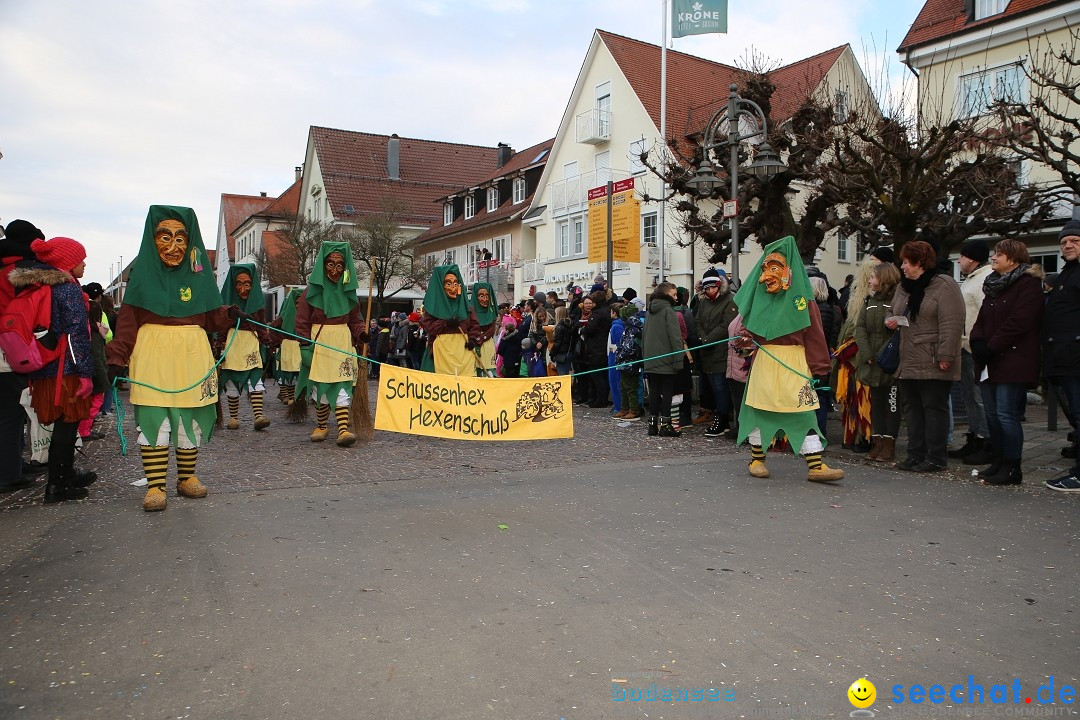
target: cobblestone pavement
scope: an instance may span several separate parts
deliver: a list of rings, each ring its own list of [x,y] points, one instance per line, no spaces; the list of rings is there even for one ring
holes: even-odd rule
[[[281,489],[406,480],[419,474],[452,477],[535,469],[557,472],[568,467],[633,460],[663,460],[704,456],[744,454],[730,440],[705,438],[702,425],[685,431],[682,438],[647,437],[645,422],[623,423],[613,421],[608,410],[574,406],[575,438],[524,443],[456,441],[376,431],[372,441],[347,448],[337,447],[331,440],[316,445],[308,439],[315,418],[301,425],[286,422],[283,407],[276,399],[276,386],[270,383],[265,404],[273,425],[261,432],[253,431],[250,404],[242,397],[239,430],[218,429],[209,444],[200,453],[197,474],[213,493],[257,492]],[[89,502],[128,501],[138,506],[145,490],[130,484],[143,477],[135,439],[134,424],[130,406],[125,404],[124,430],[129,444],[129,455],[121,455],[114,414],[99,420],[96,428],[107,433],[107,438],[89,443],[77,457],[78,467],[98,472],[99,480],[92,486]],[[1057,431],[1047,431],[1047,408],[1043,405],[1029,405],[1025,425],[1024,486],[1004,490],[1050,493],[1041,483],[1071,468],[1071,462],[1060,455],[1069,427],[1059,410]],[[882,467],[839,447],[838,414],[830,417],[827,463],[842,467],[851,464]],[[0,511],[41,505],[45,477],[40,475],[34,487],[0,496]],[[945,476],[970,483],[973,468],[952,460]],[[170,464],[169,492],[175,484],[175,466]],[[956,426],[957,443],[963,440],[963,425]],[[903,438],[898,444],[898,457],[902,457]],[[369,396],[373,399],[375,386],[371,383]]]

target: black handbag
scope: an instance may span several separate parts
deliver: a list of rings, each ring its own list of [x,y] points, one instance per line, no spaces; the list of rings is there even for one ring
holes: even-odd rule
[[[894,374],[898,369],[900,358],[900,330],[897,329],[877,354],[875,361],[881,370],[888,374]]]

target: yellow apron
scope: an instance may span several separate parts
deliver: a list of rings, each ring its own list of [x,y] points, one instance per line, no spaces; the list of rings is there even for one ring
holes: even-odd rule
[[[432,353],[435,373],[475,377],[477,366],[477,358],[474,352],[465,348],[466,337],[464,333],[445,333],[435,338],[432,345]]]
[[[165,407],[203,407],[217,402],[218,375],[216,368],[204,379],[215,363],[205,330],[197,325],[170,326],[147,324],[140,327],[134,348],[129,360],[129,376],[132,380],[166,390],[177,390],[194,385],[191,389],[178,393],[161,392],[132,382],[130,388],[130,400],[133,405]]]
[[[484,342],[478,349],[481,369],[494,371],[496,367],[497,354],[496,353],[497,347],[493,338]]]
[[[285,340],[281,342],[278,370],[281,372],[299,372],[301,360],[299,342],[295,340]]]
[[[756,409],[774,412],[791,413],[817,409],[819,405],[817,395],[808,379],[810,373],[805,357],[805,347],[798,345],[763,345],[755,355],[746,389],[745,404]]]
[[[244,330],[237,332],[236,328],[229,328],[225,347],[229,349],[220,367],[222,370],[245,371],[263,367],[258,338],[254,331]]]
[[[347,324],[325,325],[312,325],[311,334],[313,339],[317,337],[317,343],[314,347],[309,377],[310,381],[322,383],[336,383],[355,380],[358,372],[358,363],[355,357],[323,347],[324,345],[352,352],[352,341],[351,332]]]

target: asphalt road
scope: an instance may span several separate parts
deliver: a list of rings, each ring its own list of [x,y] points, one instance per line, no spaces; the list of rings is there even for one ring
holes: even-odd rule
[[[0,513],[0,718],[464,718],[823,718],[849,715],[848,685],[864,675],[877,686],[877,717],[994,717],[1033,711],[1058,717],[1078,706],[1061,704],[1063,686],[1080,687],[1079,498],[1041,491],[983,488],[967,479],[915,475],[843,461],[849,477],[833,486],[808,483],[802,461],[770,455],[771,479],[749,478],[743,452],[673,452],[648,445],[637,459],[565,463],[550,455],[496,472],[423,470],[424,452],[411,469],[365,483],[327,484],[309,455],[294,455],[295,470],[315,484],[213,494],[202,501],[173,498],[166,513],[144,514],[135,500],[20,507]],[[616,700],[657,689],[716,689],[717,701]],[[907,692],[915,685],[963,686],[960,702],[912,704]],[[1040,706],[1035,691],[1053,677],[1056,704]],[[965,702],[969,684],[984,687],[983,705]],[[1006,705],[991,704],[993,685],[1008,684]],[[307,453],[341,450],[309,446]]]

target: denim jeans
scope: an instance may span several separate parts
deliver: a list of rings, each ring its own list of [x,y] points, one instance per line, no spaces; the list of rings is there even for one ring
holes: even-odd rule
[[[1074,423],[1080,419],[1080,380],[1080,376],[1056,376],[1050,379],[1058,386],[1068,399],[1068,405],[1073,416],[1070,420]],[[1080,458],[1074,464],[1070,472],[1071,475],[1080,476]]]
[[[982,438],[988,437],[988,417],[989,413],[984,406],[985,392],[979,392],[980,385],[976,385],[974,359],[969,351],[961,350],[961,394],[968,417],[968,431]]]
[[[713,405],[712,409],[716,415],[721,417],[730,415],[731,411],[731,401],[726,376],[724,372],[717,373],[706,373],[702,376],[707,379],[707,383],[711,390],[711,397]]]
[[[986,382],[981,385],[983,401],[989,432],[989,436],[993,446],[999,450],[1004,460],[1020,460],[1022,452],[1023,438],[1023,430],[1021,422],[1026,406],[1026,388],[1024,383],[996,383]]]

